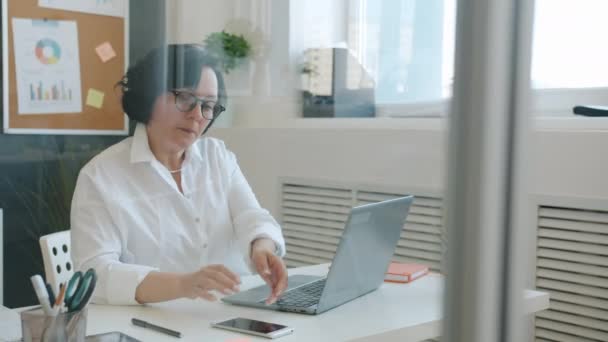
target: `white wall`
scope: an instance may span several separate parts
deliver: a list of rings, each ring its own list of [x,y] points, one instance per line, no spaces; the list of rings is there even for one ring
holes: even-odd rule
[[[200,43],[211,33],[225,30],[231,33],[241,34],[248,40],[256,54],[249,63],[225,76],[229,96],[228,109],[216,123],[218,127],[246,126],[260,117],[253,114],[262,112],[268,114],[261,117],[262,120],[277,120],[276,112],[293,118],[298,107],[294,105],[295,97],[292,72],[289,54],[289,1],[253,0],[228,0],[218,1],[176,0],[167,2],[167,26],[169,43]]]
[[[538,158],[535,172],[533,176],[534,192],[542,195],[608,199],[608,130],[587,130],[583,131],[567,130],[559,131],[542,131],[536,134],[536,154]]]
[[[324,120],[300,119],[287,126],[274,128],[229,128],[212,130],[213,135],[226,141],[228,147],[234,151],[244,172],[262,205],[276,215],[280,213],[280,177],[289,177],[373,184],[416,190],[442,193],[444,188],[445,157],[445,131],[439,119],[418,120],[414,119],[400,119],[386,120],[380,119]],[[608,202],[608,158],[606,152],[608,145],[608,130],[570,129],[563,128],[558,130],[535,130],[531,144],[532,162],[527,166],[530,171],[530,206],[527,213],[530,238],[529,246],[522,246],[521,253],[527,253],[530,261],[526,269],[528,286],[534,287],[537,212],[535,206],[538,197],[568,206],[583,199],[578,205],[597,205]]]
[[[234,0],[218,1],[173,0],[166,1],[167,17],[167,38],[170,43],[201,43],[206,36],[210,33],[222,30],[226,23],[227,19],[232,18],[234,11]]]
[[[261,203],[275,215],[279,213],[279,177],[292,177],[365,183],[437,191],[443,183],[444,161],[444,134],[438,130],[357,129],[344,129],[284,128],[280,129],[266,128],[231,128],[213,130],[213,135],[224,140],[230,149],[236,153],[239,163]]]
[[[444,188],[446,134],[440,125],[416,124],[417,128],[407,128],[408,121],[416,119],[396,119],[401,127],[386,128],[387,121],[377,120],[381,122],[365,129],[360,124],[344,125],[338,120],[321,122],[313,120],[306,128],[285,127],[281,128],[230,128],[213,130],[213,135],[225,140],[229,148],[236,153],[239,163],[262,205],[278,217],[280,212],[280,177],[290,177],[389,186],[422,191],[429,191],[441,194]],[[530,240],[526,246],[520,246],[519,252],[527,254],[528,266],[524,269],[527,287],[533,288],[535,284],[537,217],[536,198],[541,197],[552,202],[537,203],[544,205],[563,202],[568,207],[573,201],[581,205],[600,206],[608,200],[608,158],[605,153],[608,142],[608,130],[600,131],[581,130],[577,131],[564,129],[557,131],[537,130],[533,135],[531,150],[533,160],[528,167],[530,171],[530,202],[526,213]],[[335,127],[331,128],[315,128],[319,123]],[[306,126],[302,121],[294,123]]]
[[[237,155],[240,164],[263,204],[276,213],[278,209],[278,190],[279,177],[317,178],[401,186],[441,192],[444,186],[445,156],[445,134],[440,125],[420,128],[407,128],[407,119],[396,119],[404,126],[395,128],[377,127],[365,128],[361,125],[343,125],[339,128],[339,123],[326,121],[328,128],[298,127],[274,128],[238,128],[213,130],[213,135],[225,140],[227,144]],[[534,134],[532,150],[534,163],[529,165],[531,181],[530,194],[561,197],[608,198],[608,158],[606,152],[608,145],[608,131],[564,130],[537,130]]]
[[[243,34],[257,52],[266,51],[253,57],[250,64],[231,73],[226,80],[229,97],[228,110],[216,124],[220,127],[270,127],[297,117],[301,114],[300,96],[298,90],[297,59],[306,48],[335,46],[346,39],[345,19],[346,11],[346,0],[279,0],[234,0],[212,1],[188,0],[167,0],[167,38],[169,43],[201,43],[208,34],[226,29],[232,33]]]
[[[346,23],[347,5],[346,0],[307,0],[305,1],[291,1],[289,10],[291,20],[290,31],[290,42],[289,47],[293,58],[297,58],[305,49],[315,47],[333,47],[340,43],[346,42]]]

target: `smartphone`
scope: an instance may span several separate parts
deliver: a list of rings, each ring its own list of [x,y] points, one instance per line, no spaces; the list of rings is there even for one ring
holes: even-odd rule
[[[213,327],[260,336],[272,339],[287,335],[293,332],[292,328],[283,325],[261,321],[238,317],[238,318],[231,319],[219,322],[212,322],[211,324]]]
[[[101,334],[86,336],[85,341],[88,342],[141,342],[141,341],[130,336],[124,334],[120,332],[110,332]]]

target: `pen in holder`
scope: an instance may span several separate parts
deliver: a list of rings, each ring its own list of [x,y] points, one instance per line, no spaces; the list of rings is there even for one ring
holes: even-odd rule
[[[76,342],[85,340],[86,332],[87,309],[86,307],[81,310],[70,312],[59,313],[55,316],[48,316],[40,309],[25,311],[21,313],[22,333],[24,342],[46,342],[63,341]]]

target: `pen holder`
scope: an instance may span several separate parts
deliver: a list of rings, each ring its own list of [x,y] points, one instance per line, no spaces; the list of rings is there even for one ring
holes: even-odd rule
[[[40,309],[25,311],[21,313],[22,333],[24,342],[43,342],[66,341],[74,342],[85,341],[86,331],[87,311],[86,307],[80,311],[60,313],[56,316],[48,316]]]

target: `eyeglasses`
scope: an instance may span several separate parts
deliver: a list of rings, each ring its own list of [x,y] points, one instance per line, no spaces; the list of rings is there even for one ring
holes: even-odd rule
[[[175,104],[177,109],[182,112],[189,112],[193,110],[197,105],[200,101],[201,110],[202,114],[205,119],[211,120],[218,117],[221,113],[225,111],[225,108],[211,100],[208,100],[196,97],[195,95],[189,92],[183,91],[174,90],[170,91],[175,95]]]

